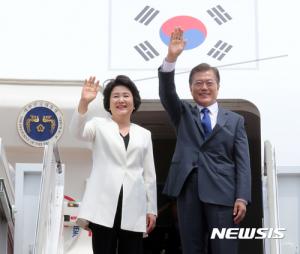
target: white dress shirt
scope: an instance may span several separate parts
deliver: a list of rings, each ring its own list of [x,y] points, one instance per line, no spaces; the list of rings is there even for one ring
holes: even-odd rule
[[[207,107],[206,107],[209,111],[209,115],[211,122],[211,124],[212,130],[215,126],[217,121],[218,109],[218,104],[216,101],[215,103]],[[199,110],[201,119],[202,119],[204,114],[201,111],[204,107],[198,104],[197,103],[197,107]]]

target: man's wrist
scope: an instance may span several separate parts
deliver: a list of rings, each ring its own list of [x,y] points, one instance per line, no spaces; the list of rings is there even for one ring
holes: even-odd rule
[[[164,72],[170,72],[174,71],[175,67],[175,63],[177,62],[169,62],[165,59],[167,58],[165,58],[161,67],[161,71]]]
[[[248,203],[245,199],[239,198],[237,198],[236,201],[238,201],[242,202],[246,205],[248,205]]]
[[[177,57],[175,56],[170,55],[168,54],[165,59],[168,63],[175,63],[177,61]]]

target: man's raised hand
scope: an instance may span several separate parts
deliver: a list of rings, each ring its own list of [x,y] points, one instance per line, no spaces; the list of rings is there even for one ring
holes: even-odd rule
[[[186,42],[183,37],[183,30],[179,27],[175,27],[174,30],[171,35],[170,42],[168,48],[168,54],[166,58],[166,61],[171,62],[175,62],[184,49]]]

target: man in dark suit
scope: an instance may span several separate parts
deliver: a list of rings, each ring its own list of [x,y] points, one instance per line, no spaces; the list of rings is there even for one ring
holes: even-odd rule
[[[175,62],[184,49],[185,43],[182,28],[176,27],[171,37],[168,49],[168,54],[159,70],[159,93],[161,101],[176,129],[177,137],[176,146],[167,180],[164,189],[164,193],[177,198],[177,206],[181,240],[184,254],[205,254],[206,237],[211,234],[213,228],[228,228],[237,227],[246,214],[246,206],[251,200],[251,176],[248,141],[245,130],[243,117],[219,106],[217,100],[220,78],[218,70],[207,64],[200,64],[191,70],[189,80],[190,90],[196,106],[180,100],[176,92],[174,78]],[[236,254],[238,250],[237,240],[208,239],[211,254]]]

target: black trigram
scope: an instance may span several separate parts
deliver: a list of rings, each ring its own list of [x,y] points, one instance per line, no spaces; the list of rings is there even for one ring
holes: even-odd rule
[[[145,25],[147,25],[158,15],[159,11],[154,9],[155,8],[150,8],[149,6],[145,6],[141,12],[136,16],[134,20]]]
[[[154,48],[148,41],[144,41],[144,42],[139,44],[135,46],[134,47],[137,52],[143,57],[145,61],[149,61],[149,60],[154,58],[155,56],[159,56],[159,54]]]
[[[212,57],[220,61],[222,60],[227,53],[231,50],[233,46],[227,43],[220,40],[214,45],[214,47],[210,49],[210,50],[207,54],[207,55]]]
[[[232,17],[226,12],[225,11],[220,5],[216,5],[218,6],[212,8],[206,11],[219,25],[221,25],[232,19]]]

